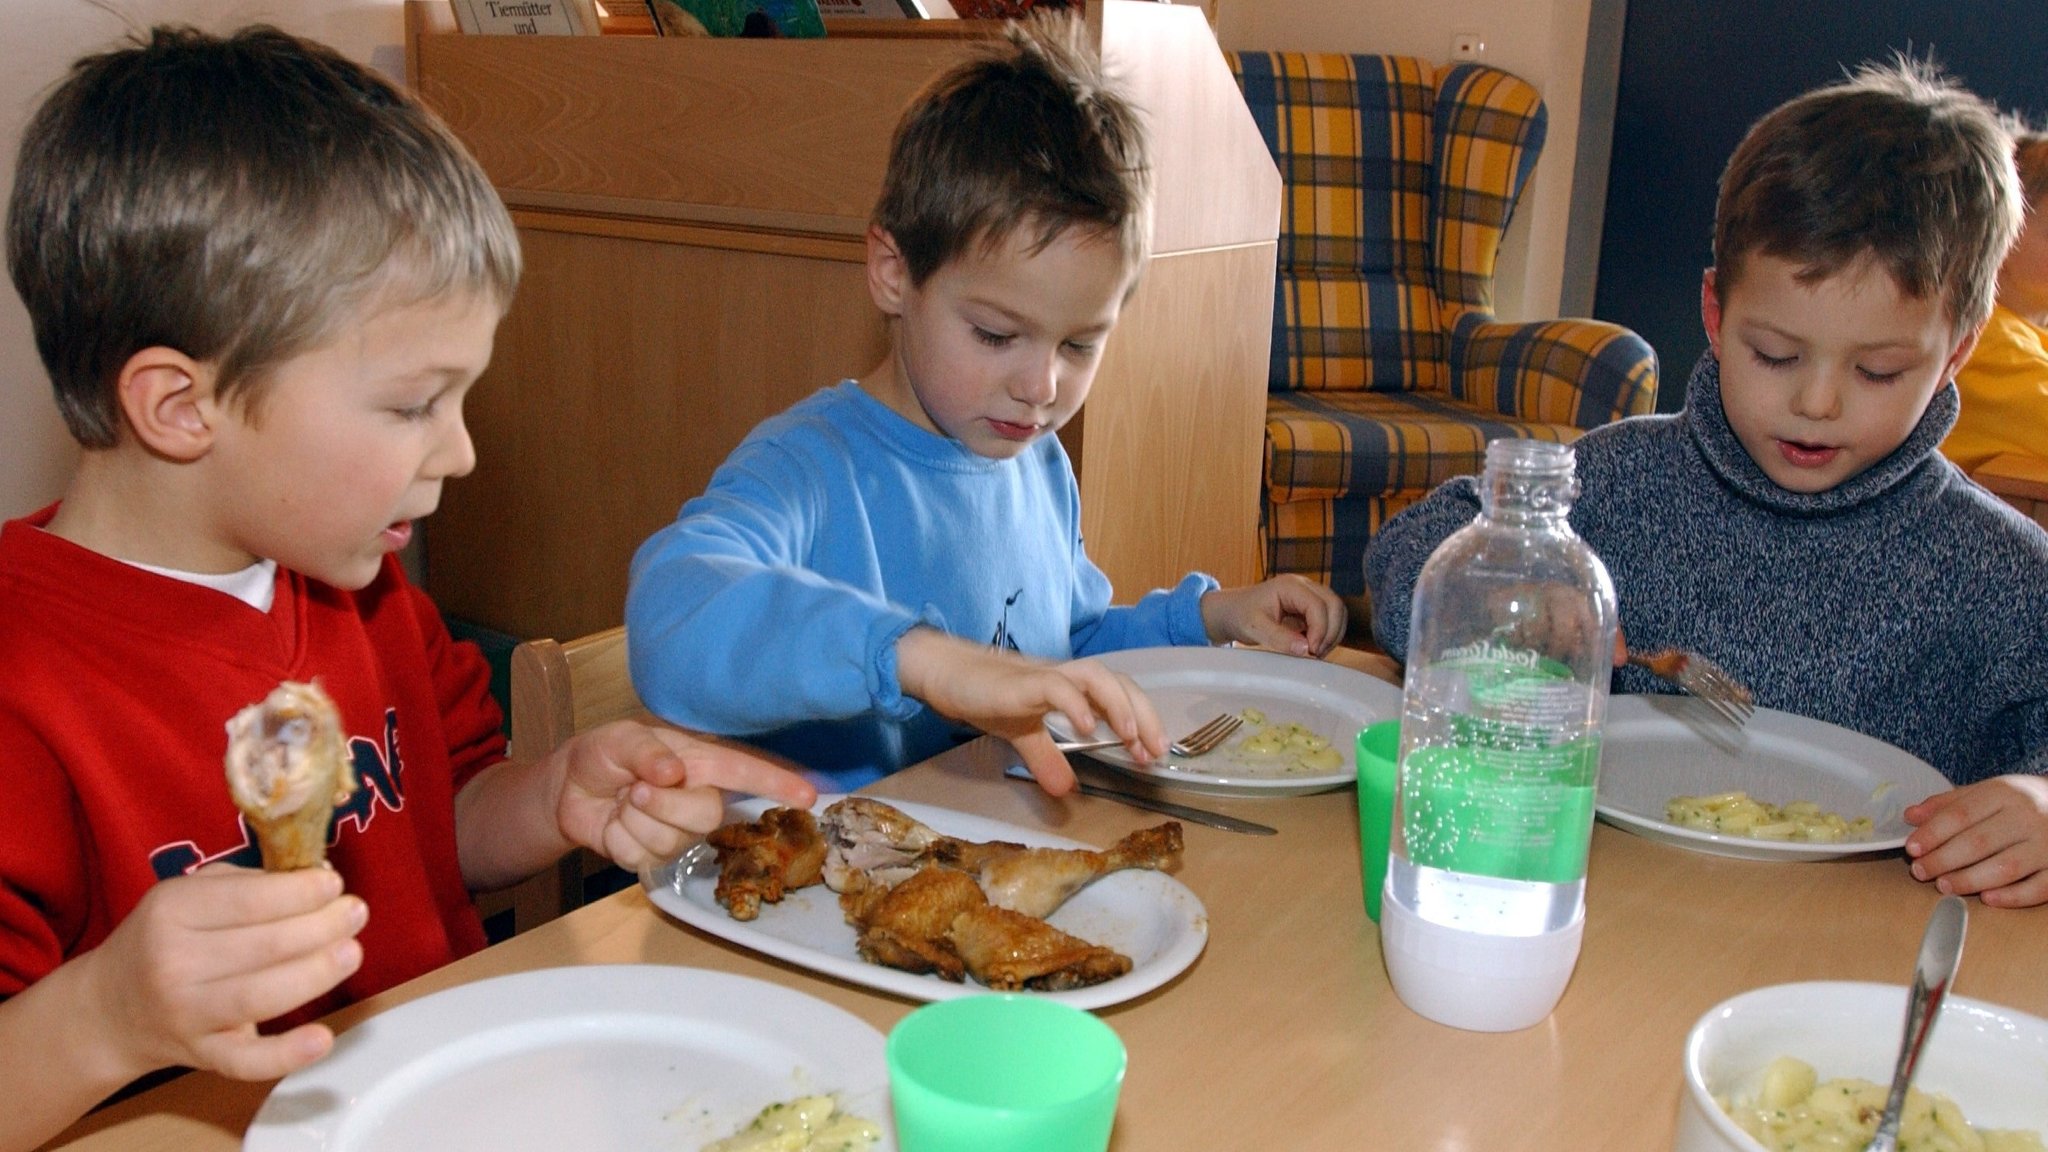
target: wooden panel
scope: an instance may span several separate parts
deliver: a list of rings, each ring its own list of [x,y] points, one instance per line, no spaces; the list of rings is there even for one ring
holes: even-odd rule
[[[1277,236],[1282,190],[1281,178],[1200,9],[1192,4],[1110,3],[1090,7],[1091,20],[1100,7],[1102,52],[1111,76],[1126,87],[1134,103],[1146,112],[1157,178],[1154,252],[1169,253],[1272,240]],[[1262,306],[1270,323],[1271,298]]]
[[[627,37],[561,38],[420,35],[419,91],[472,150],[509,203],[561,206],[565,195],[638,202],[648,213],[730,221],[740,209],[756,222],[774,219],[809,230],[861,233],[879,189],[890,135],[900,110],[923,81],[967,52],[963,40],[870,38],[813,41]]]
[[[1110,577],[1120,602],[1129,602],[1148,589],[1172,584],[1190,570],[1205,569],[1228,586],[1259,580],[1260,564],[1254,531],[1257,517],[1275,245],[1257,245],[1154,258],[1112,337],[1097,381],[1084,410],[1079,437],[1084,535],[1090,554]]]
[[[896,115],[924,81],[968,52],[971,41],[998,26],[980,21],[870,21],[892,27],[834,41],[771,41],[628,37],[560,39],[466,36],[417,30],[414,72],[419,91],[475,153],[510,204],[564,208],[582,196],[600,198],[642,214],[730,222],[775,220],[786,227],[857,235],[863,229],[880,183]],[[1144,111],[1153,135],[1159,190],[1154,246],[1161,253],[1256,241],[1277,225],[1282,184],[1200,10],[1191,6],[1125,3],[1099,6],[1099,33],[1108,67]]]
[[[522,637],[583,635],[620,623],[631,552],[706,484],[714,468],[755,424],[815,390],[877,363],[885,349],[883,321],[866,299],[863,268],[858,263],[530,229],[521,229],[529,272],[500,331],[492,366],[469,398],[466,411],[480,459],[476,473],[446,487],[442,509],[427,524],[427,587],[446,612]]]

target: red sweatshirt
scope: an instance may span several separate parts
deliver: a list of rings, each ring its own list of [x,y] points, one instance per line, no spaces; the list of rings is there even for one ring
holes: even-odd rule
[[[42,531],[55,507],[0,528],[0,999],[17,992],[68,959],[97,946],[155,882],[221,859],[260,867],[260,855],[226,788],[223,763],[228,718],[285,680],[319,679],[338,706],[360,784],[350,803],[337,811],[329,860],[370,909],[362,967],[335,992],[289,1018],[305,1020],[402,982],[482,947],[484,936],[459,873],[452,797],[477,771],[504,758],[500,711],[488,694],[488,667],[473,646],[453,642],[430,600],[407,582],[394,558],[370,586],[352,594],[280,569],[272,609],[266,614],[227,594],[131,567]]]

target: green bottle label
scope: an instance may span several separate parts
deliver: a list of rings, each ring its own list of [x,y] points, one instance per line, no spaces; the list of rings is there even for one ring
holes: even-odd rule
[[[1585,689],[1549,667],[1475,661],[1465,669],[1473,712],[1441,717],[1448,743],[1414,748],[1402,762],[1400,789],[1401,826],[1406,856],[1416,864],[1463,873],[1545,883],[1571,883],[1584,877],[1593,818],[1601,735],[1585,718]]]
[[[1402,767],[1402,828],[1407,857],[1414,863],[1446,870],[1524,881],[1568,883],[1583,879],[1595,805],[1595,788],[1599,743],[1596,737],[1533,752],[1483,748],[1429,747],[1414,750]]]

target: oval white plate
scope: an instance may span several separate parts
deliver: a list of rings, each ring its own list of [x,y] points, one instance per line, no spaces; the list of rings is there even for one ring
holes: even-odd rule
[[[244,1152],[460,1152],[539,1152],[573,1148],[695,1148],[738,1130],[769,1104],[816,1092],[835,1094],[845,1110],[878,1123],[886,1134],[879,1147],[894,1149],[883,1034],[855,1016],[814,997],[757,979],[698,969],[650,965],[595,965],[538,970],[479,981],[422,997],[360,1022],[338,1037],[331,1055],[277,1083],[244,1137]]]
[[[735,921],[714,898],[717,868],[708,848],[641,877],[653,903],[680,921],[760,952],[829,975],[919,1001],[932,1001],[988,992],[971,978],[962,984],[869,963],[858,956],[855,930],[845,922],[836,894],[822,883],[790,892],[777,904],[763,904],[755,921]],[[1113,873],[1089,884],[1054,913],[1048,922],[1073,936],[1115,949],[1132,959],[1133,969],[1123,976],[1089,987],[1049,993],[1028,993],[1090,1009],[1118,1003],[1157,988],[1189,966],[1206,945],[1207,921],[1205,907],[1183,883],[1157,871],[1133,869]],[[1091,846],[1028,828],[942,808],[891,800],[889,804],[942,833],[976,841],[1000,840],[1045,847],[1084,848]],[[752,798],[728,806],[729,820],[753,820],[771,804],[767,800]],[[813,810],[818,813],[841,796],[821,795]]]
[[[1215,750],[1199,758],[1173,758],[1140,767],[1119,747],[1086,754],[1130,775],[1168,787],[1227,796],[1291,796],[1325,791],[1356,783],[1355,742],[1358,732],[1374,722],[1401,716],[1402,688],[1342,665],[1249,648],[1160,647],[1123,650],[1093,658],[1133,679],[1151,700],[1170,739],[1187,733],[1220,713],[1238,713],[1253,707],[1263,712],[1269,724],[1296,722],[1330,739],[1343,758],[1339,767],[1325,772],[1306,772],[1243,756],[1237,749],[1250,734],[1250,725]],[[1057,739],[1073,738],[1057,714],[1047,722]],[[1092,739],[1114,736],[1104,725]]]
[[[1710,854],[1757,860],[1820,860],[1898,850],[1911,830],[1902,817],[1904,808],[1951,786],[1944,776],[1923,760],[1886,742],[1818,720],[1760,707],[1739,732],[1716,717],[1700,700],[1674,695],[1628,695],[1610,700],[1602,747],[1596,811],[1612,823],[1647,837]],[[1809,799],[1849,820],[1867,815],[1874,825],[1871,839],[1830,844],[1760,840],[1682,827],[1664,820],[1667,802],[1680,795],[1703,795],[1735,790],[1774,805]]]

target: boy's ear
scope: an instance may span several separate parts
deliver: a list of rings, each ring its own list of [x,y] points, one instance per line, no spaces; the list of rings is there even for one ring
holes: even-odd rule
[[[1703,274],[1700,305],[1704,330],[1717,361],[1721,356],[1720,335],[1722,317],[1720,300],[1716,288],[1716,270],[1710,266]]]
[[[866,262],[867,280],[871,296],[878,309],[891,318],[900,316],[904,308],[904,299],[910,287],[911,278],[907,264],[893,236],[878,225],[871,224],[866,233]]]
[[[181,462],[200,458],[210,449],[219,409],[214,396],[214,368],[166,346],[153,346],[134,353],[123,366],[117,379],[117,397],[128,427],[138,441],[155,454]]]

